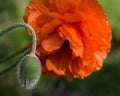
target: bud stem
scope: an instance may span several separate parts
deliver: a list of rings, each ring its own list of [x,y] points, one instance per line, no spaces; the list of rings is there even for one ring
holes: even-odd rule
[[[25,23],[18,23],[13,25],[12,25],[7,28],[4,30],[0,32],[0,37],[7,33],[8,32],[18,27],[24,27],[28,29],[29,29],[30,33],[31,31],[32,39],[32,43],[31,54],[35,54],[36,46],[36,36],[35,32],[31,26]]]
[[[0,76],[7,72],[16,66],[21,59],[26,53],[22,55],[19,60],[18,60],[13,64],[8,67],[2,71],[0,71]]]
[[[0,61],[0,65],[4,63],[2,62],[4,62],[11,59],[12,58],[13,58],[17,55],[21,54],[23,52],[27,51],[27,48],[26,47],[16,52],[5,58],[1,60]]]

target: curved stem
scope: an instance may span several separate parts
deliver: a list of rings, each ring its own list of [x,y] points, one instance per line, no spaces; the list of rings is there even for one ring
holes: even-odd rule
[[[7,33],[8,32],[14,29],[15,28],[20,27],[24,27],[28,29],[29,29],[30,33],[31,31],[32,39],[32,44],[31,53],[34,54],[35,54],[36,46],[36,36],[35,32],[31,26],[25,23],[19,23],[12,25],[7,28],[4,30],[0,32],[0,37]]]

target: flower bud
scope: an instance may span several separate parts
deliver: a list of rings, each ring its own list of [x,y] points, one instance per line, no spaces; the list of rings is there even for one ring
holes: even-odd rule
[[[23,87],[27,89],[33,89],[37,84],[39,80],[41,73],[41,63],[37,57],[38,56],[36,56],[33,54],[29,54],[25,56],[24,56],[19,63],[17,67],[17,77],[19,84]]]

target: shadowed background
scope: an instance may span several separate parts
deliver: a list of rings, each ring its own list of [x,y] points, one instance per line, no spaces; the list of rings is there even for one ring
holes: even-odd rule
[[[107,59],[104,61],[104,65],[102,69],[98,72],[94,73],[88,77],[82,80],[78,79],[74,79],[72,83],[67,82],[65,78],[59,78],[49,79],[42,76],[38,85],[34,90],[30,91],[26,90],[23,88],[21,88],[17,82],[16,77],[16,67],[6,73],[2,75],[0,75],[0,96],[119,96],[120,92],[120,15],[119,8],[120,0],[99,0],[99,1],[103,7],[111,23],[112,28],[113,32],[112,47],[111,51]],[[23,22],[22,18],[25,7],[30,0],[0,0],[0,31],[10,25],[19,22]],[[0,38],[0,60],[9,55],[23,48],[27,45],[28,45],[31,40],[31,39],[27,34],[26,30],[23,28],[18,28],[4,36]],[[2,63],[4,64],[0,64],[0,73],[4,68],[8,67],[16,61],[17,61],[20,56],[17,56],[17,57],[5,62]]]

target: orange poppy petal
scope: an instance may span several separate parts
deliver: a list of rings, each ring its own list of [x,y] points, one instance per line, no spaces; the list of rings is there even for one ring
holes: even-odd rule
[[[72,79],[72,75],[76,78],[83,78],[89,75],[93,72],[101,69],[103,62],[103,61],[106,57],[110,49],[111,45],[110,43],[112,38],[110,25],[106,16],[102,8],[98,3],[98,0],[46,0],[32,0],[27,7],[24,16],[24,20],[34,28],[36,32],[37,38],[37,49],[36,53],[39,57],[41,59],[43,70],[42,68],[42,73],[48,77],[65,76],[66,76],[69,81],[73,80]],[[64,42],[68,41],[70,45],[68,45]]]
[[[73,59],[72,63],[69,65],[69,68],[74,77],[76,78],[80,77],[79,78],[85,75],[84,73],[80,73],[80,65],[82,65],[82,63],[83,63],[81,58],[77,57],[78,58]],[[79,75],[82,74],[82,76]]]
[[[72,56],[71,52],[72,52],[70,49],[65,46],[62,47],[62,48],[57,51],[53,54],[49,55],[46,61],[46,66],[48,71],[53,71],[58,75],[69,76],[69,77],[66,78],[70,78],[70,76],[68,75],[70,75],[69,72],[65,71],[68,70],[68,66],[71,62],[72,60]]]
[[[111,35],[112,37],[111,32],[111,27],[107,18],[101,6],[99,5],[97,0],[91,0],[93,1],[89,0],[82,0],[80,9],[84,14],[84,18],[85,16],[84,22],[86,22],[87,26],[88,29],[90,34],[93,38],[98,38],[96,39],[100,40],[100,42],[104,43],[108,43],[110,46],[111,37],[112,39]],[[83,27],[84,28],[82,25],[81,28]]]
[[[60,13],[71,12],[76,11],[79,7],[81,0],[75,0],[77,1],[71,0],[54,0],[56,7],[59,13],[60,11]]]
[[[44,13],[48,12],[48,8],[43,4],[48,2],[45,2],[45,0],[31,0],[31,1],[26,8],[25,13],[24,11],[24,16],[23,17],[26,22],[28,21],[26,20],[33,12],[37,11],[39,16],[40,15],[43,13]],[[46,0],[46,1],[47,1],[48,0]],[[34,16],[34,18],[35,18],[35,17]]]
[[[40,28],[39,27],[36,23],[37,21],[37,17],[38,19],[39,15],[37,11],[33,12],[33,13],[29,15],[28,20],[28,22],[27,23],[31,25],[34,29],[34,30],[39,31]]]
[[[24,21],[33,27],[36,33],[37,39],[37,42],[41,41],[38,39],[39,37],[39,33],[41,29],[40,24],[39,25],[38,21],[43,13],[47,12],[48,11],[47,7],[46,7],[42,4],[45,3],[41,0],[32,0],[28,5],[26,8],[26,10],[25,10],[23,18],[24,18]]]
[[[103,57],[100,57],[102,56],[96,53],[94,55],[94,59],[93,60],[95,61],[92,61],[96,64],[94,68],[95,71],[98,70],[96,71],[100,70],[103,64]]]
[[[42,74],[45,74],[43,75],[49,78],[56,77],[58,77],[57,73],[56,75],[54,71],[48,71],[45,64],[42,64]]]
[[[53,20],[49,22],[42,26],[44,27],[41,28],[41,32],[39,34],[41,35],[41,39],[42,38],[48,37],[47,36],[57,30],[55,29],[57,28],[63,23],[58,19],[57,18],[53,19]]]
[[[75,74],[73,76],[76,78],[82,78],[82,79],[86,77],[92,73],[93,72],[97,70],[94,68],[98,68],[96,66],[96,63],[99,63],[92,60],[86,65],[84,63],[80,57],[76,57],[78,58],[73,59],[73,61],[70,65],[69,68],[72,74]],[[99,58],[95,59],[95,60],[99,60],[97,59]]]
[[[74,13],[64,13],[64,15],[62,14],[63,15],[59,15],[59,17],[57,18],[59,18],[65,22],[68,23],[74,23],[82,21],[81,20],[81,12],[78,11]]]
[[[29,4],[29,8],[31,9],[38,10],[42,13],[44,13],[49,12],[48,8],[48,4],[49,4],[48,0],[31,0],[31,2]]]
[[[64,42],[64,40],[59,36],[58,32],[54,32],[56,33],[52,34],[43,40],[41,41],[41,45],[45,51],[50,52],[57,50],[62,47],[62,46]]]
[[[49,71],[47,68],[45,62],[46,64],[45,58],[43,58],[41,59],[42,65],[42,74],[47,77],[50,78],[57,77],[61,75],[57,75],[54,71]]]
[[[68,25],[66,24],[65,26],[65,24],[59,28],[60,32],[62,38],[64,38],[70,42],[70,48],[72,49],[75,56],[81,56],[82,58],[83,54],[83,44],[81,40],[81,37],[78,31],[75,27],[76,26]]]
[[[46,14],[41,14],[37,19],[37,24],[41,27],[45,24],[51,21],[53,18]]]
[[[81,20],[80,25],[79,27],[82,32],[81,35],[82,33],[82,38],[84,45],[84,59],[86,59],[89,63],[89,61],[91,58],[88,59],[88,57],[92,57],[94,53],[99,51],[100,54],[103,58],[104,59],[109,51],[110,49],[111,35],[112,37],[111,32],[111,30],[110,25],[106,16],[105,15],[105,14],[101,6],[99,5],[97,0],[82,0],[80,9],[83,14],[82,21]]]

